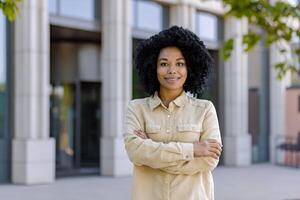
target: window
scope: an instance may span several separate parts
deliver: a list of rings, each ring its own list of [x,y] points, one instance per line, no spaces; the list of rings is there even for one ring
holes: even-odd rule
[[[98,0],[49,0],[49,12],[56,15],[68,17],[84,19],[85,20],[94,20],[96,15],[94,11],[98,10],[96,5],[99,5],[94,1],[100,1]]]
[[[196,29],[197,33],[201,40],[204,40],[213,42],[217,42],[219,38],[218,37],[218,20],[217,16],[213,15],[209,13],[201,12],[197,12],[196,19]]]
[[[167,7],[163,6],[160,4],[155,2],[143,0],[134,0],[132,3],[132,18],[131,18],[133,27],[139,29],[153,31],[160,31],[165,28],[168,27],[169,16]]]
[[[49,0],[48,3],[48,8],[50,13],[53,14],[57,14],[58,12],[58,0]]]
[[[3,17],[2,12],[0,12],[0,138],[2,138],[4,137],[5,125],[4,127],[5,121],[5,117],[6,99],[6,95],[7,91],[6,86],[6,25],[4,15]]]

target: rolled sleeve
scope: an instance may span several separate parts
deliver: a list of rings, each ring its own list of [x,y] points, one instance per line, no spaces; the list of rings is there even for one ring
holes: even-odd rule
[[[186,161],[194,160],[194,151],[193,144],[191,143],[182,143],[183,151],[183,157],[182,159]]]

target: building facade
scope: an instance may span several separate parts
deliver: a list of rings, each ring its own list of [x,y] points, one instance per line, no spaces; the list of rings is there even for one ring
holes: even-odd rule
[[[272,64],[281,59],[275,47],[266,50],[260,44],[250,56],[242,52],[242,34],[249,30],[247,21],[224,17],[224,8],[221,1],[173,0],[22,0],[19,17],[12,25],[0,14],[0,181],[24,184],[51,183],[57,177],[86,174],[117,176],[130,175],[133,167],[128,159],[123,145],[124,115],[129,99],[146,96],[137,79],[137,75],[133,65],[134,50],[140,41],[172,25],[179,25],[194,31],[205,43],[216,63],[209,81],[209,88],[202,98],[213,100],[218,113],[224,147],[221,164],[233,166],[245,166],[258,162],[275,162],[276,138],[285,133],[285,94],[287,80],[277,81]],[[232,37],[236,39],[235,47],[231,59],[225,62],[220,58],[220,51],[223,41]]]

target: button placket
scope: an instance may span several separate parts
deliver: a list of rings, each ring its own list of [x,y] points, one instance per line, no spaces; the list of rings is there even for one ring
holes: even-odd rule
[[[171,133],[172,129],[171,131],[171,111],[168,111],[167,116],[166,132],[166,133],[170,134],[168,133]]]

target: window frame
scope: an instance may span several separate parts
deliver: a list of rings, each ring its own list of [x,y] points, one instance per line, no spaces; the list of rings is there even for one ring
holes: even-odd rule
[[[131,24],[133,35],[134,38],[143,39],[147,38],[156,33],[160,31],[169,27],[170,21],[170,12],[169,7],[167,4],[163,4],[158,2],[146,0],[132,0],[131,23]],[[138,7],[137,3],[139,2],[150,2],[153,4],[159,5],[160,6],[162,10],[161,23],[161,27],[159,30],[151,29],[140,27],[138,25],[138,20],[139,18],[137,14],[138,14]]]

